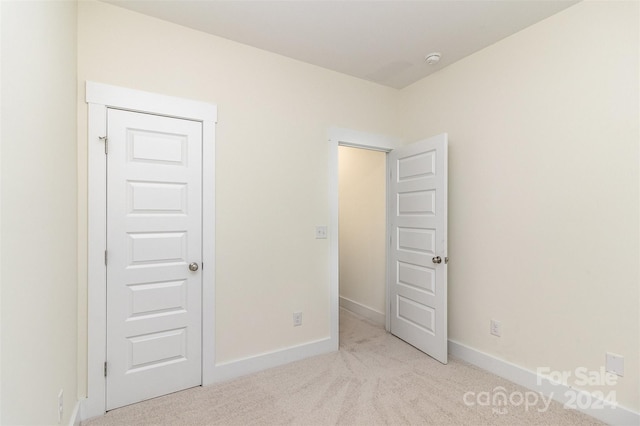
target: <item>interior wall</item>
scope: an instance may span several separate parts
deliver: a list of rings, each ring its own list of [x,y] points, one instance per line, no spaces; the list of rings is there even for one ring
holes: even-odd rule
[[[2,242],[2,207],[3,203],[2,198],[2,174],[1,170],[2,160],[2,156],[1,156],[3,135],[2,130],[2,115],[3,107],[2,103],[3,99],[2,92],[2,86],[3,82],[2,77],[2,70],[3,56],[0,50],[0,242]],[[2,383],[2,323],[0,323],[0,383]],[[0,268],[0,320],[2,319],[2,273]],[[3,33],[1,30],[2,26],[2,2],[0,2],[0,48],[2,47]],[[0,424],[2,421],[2,386],[0,385]],[[1,269],[2,261],[2,244],[0,243],[0,267]]]
[[[78,48],[79,251],[79,381],[81,395],[86,375],[86,110],[83,84],[86,79],[218,103],[216,182],[217,219],[217,360],[229,361],[326,337],[329,333],[326,240],[314,240],[313,228],[327,222],[326,130],[330,125],[396,135],[401,128],[408,142],[446,131],[450,135],[449,300],[449,334],[452,339],[534,371],[538,366],[566,372],[582,366],[596,371],[604,362],[605,350],[625,355],[625,376],[614,386],[619,403],[639,411],[638,270],[638,78],[637,2],[583,2],[455,64],[400,92],[389,89],[104,4],[88,1],[79,3]],[[502,321],[502,338],[489,335],[489,319]],[[304,327],[291,327],[291,312],[303,310]]]
[[[76,356],[77,349],[76,202],[77,181],[76,136],[76,22],[77,12],[75,2],[49,1],[3,1],[1,21],[1,102],[3,107],[1,121],[2,156],[1,161],[1,272],[2,294],[1,321],[2,375],[1,388],[2,424],[58,424],[58,391],[64,390],[64,414],[62,423],[67,423],[77,399]]]
[[[2,68],[3,56],[0,50],[0,241],[2,241],[2,185],[2,174],[1,170],[2,158],[1,154],[2,148],[2,116],[2,112],[3,108],[2,103],[3,99],[2,92]],[[2,323],[0,323],[0,383],[2,383]],[[0,48],[2,47],[3,33],[1,30],[2,26],[2,2],[0,2]],[[0,321],[2,318],[2,274],[0,269]],[[0,384],[0,424],[2,421],[2,387]],[[0,242],[0,267],[1,269],[2,261],[2,245]]]
[[[339,292],[341,298],[345,298],[385,317],[386,283],[386,255],[385,251],[386,227],[386,152],[339,146]]]
[[[84,81],[89,80],[218,104],[218,121],[216,130],[216,363],[224,363],[328,338],[330,333],[329,264],[329,240],[315,239],[315,226],[328,224],[328,148],[326,134],[330,126],[359,129],[385,134],[395,134],[397,91],[273,54],[96,1],[83,1],[78,4],[78,48],[79,252],[79,337],[79,387],[86,387],[86,193],[87,189],[86,134],[87,110],[84,100]],[[292,317],[294,311],[303,311],[303,326],[293,328]]]
[[[625,371],[614,386],[576,386],[589,391],[613,392],[621,405],[640,412],[639,271],[639,87],[638,2],[583,2],[578,4],[450,66],[401,91],[401,120],[407,141],[445,132],[449,133],[449,337],[455,341],[534,371],[540,367],[571,374],[568,383],[575,383],[577,367],[599,372],[608,351],[625,356]],[[502,338],[489,334],[490,318],[502,323]]]

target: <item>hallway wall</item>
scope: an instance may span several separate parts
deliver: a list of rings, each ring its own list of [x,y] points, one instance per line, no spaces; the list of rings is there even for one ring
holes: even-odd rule
[[[384,320],[386,295],[386,254],[385,250],[386,230],[386,152],[339,146],[339,281],[341,302],[345,299],[361,306],[375,318]]]

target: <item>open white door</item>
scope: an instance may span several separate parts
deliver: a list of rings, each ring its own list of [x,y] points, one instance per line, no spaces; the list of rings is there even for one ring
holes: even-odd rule
[[[388,214],[390,226],[389,275],[390,332],[441,362],[447,364],[447,186],[447,135],[443,134],[390,151],[388,159],[390,172]]]

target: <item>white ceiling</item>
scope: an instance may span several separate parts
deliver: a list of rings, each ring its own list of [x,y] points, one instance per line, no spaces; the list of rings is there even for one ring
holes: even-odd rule
[[[377,1],[355,0],[326,1],[303,0],[292,1],[196,0],[103,0],[115,5],[319,66],[395,88],[402,88],[454,62],[554,14],[578,2],[578,0],[464,0],[428,0],[415,1],[395,0]],[[425,64],[424,57],[434,51],[443,53],[441,61],[435,66]]]

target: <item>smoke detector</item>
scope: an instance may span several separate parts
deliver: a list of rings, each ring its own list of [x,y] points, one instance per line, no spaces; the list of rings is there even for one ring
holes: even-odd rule
[[[441,53],[437,52],[435,52],[428,54],[425,58],[425,62],[430,65],[434,65],[438,63],[441,57]]]

